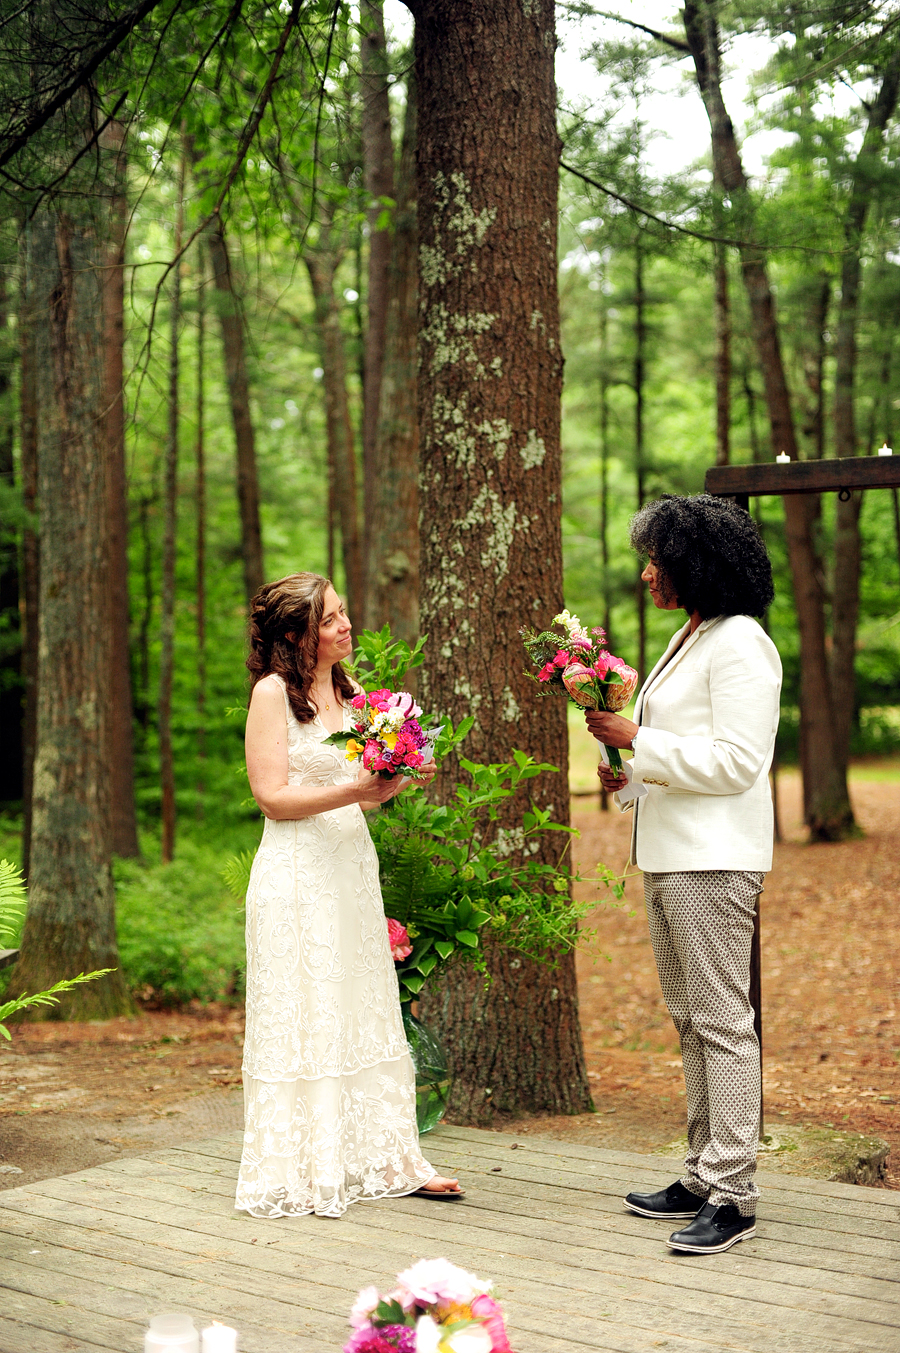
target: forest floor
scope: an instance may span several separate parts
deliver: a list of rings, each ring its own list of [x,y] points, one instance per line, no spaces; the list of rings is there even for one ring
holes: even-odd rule
[[[779,781],[783,835],[762,901],[766,1129],[776,1137],[788,1125],[878,1136],[890,1144],[887,1187],[900,1188],[900,1043],[897,936],[900,889],[900,784],[895,777],[869,780],[862,767],[853,780],[853,800],[865,837],[841,844],[811,847],[803,845],[798,775],[784,772]],[[14,1027],[12,1043],[0,1048],[0,1187],[11,1187],[241,1126],[240,1067],[243,1019],[237,1007],[199,1006],[173,1012],[142,1012],[137,1018],[82,1025],[50,1023]],[[625,904],[600,908],[593,921],[602,957],[579,956],[579,985],[586,1054],[596,1113],[569,1118],[540,1117],[497,1124],[513,1130],[631,1151],[660,1150],[684,1132],[684,1095],[677,1041],[662,1001],[643,914],[640,878],[629,881]],[[600,860],[620,872],[627,856],[629,819],[582,798],[574,800],[574,820],[581,832],[575,854],[586,873]]]

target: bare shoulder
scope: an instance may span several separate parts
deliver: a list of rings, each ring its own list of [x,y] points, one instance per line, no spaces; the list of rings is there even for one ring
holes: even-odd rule
[[[270,674],[256,683],[251,693],[250,706],[251,710],[267,713],[279,709],[283,709],[284,699],[284,688],[276,676]]]

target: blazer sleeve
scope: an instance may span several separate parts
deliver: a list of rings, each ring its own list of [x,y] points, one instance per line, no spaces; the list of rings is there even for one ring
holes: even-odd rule
[[[676,733],[643,725],[635,743],[634,778],[655,785],[664,793],[687,793],[726,795],[744,793],[755,784],[770,758],[774,732],[778,722],[782,667],[776,649],[762,629],[755,624],[733,634],[723,633],[712,656],[709,677],[709,696],[712,712],[712,736],[690,734],[691,709],[685,708],[685,733]]]

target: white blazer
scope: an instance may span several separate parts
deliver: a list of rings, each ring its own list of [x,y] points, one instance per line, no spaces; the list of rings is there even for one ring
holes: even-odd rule
[[[672,639],[638,694],[634,719],[640,724],[633,763],[633,781],[648,786],[648,794],[634,801],[631,861],[644,871],[770,870],[773,850],[773,807],[768,779],[778,721],[782,668],[776,647],[754,619],[744,615],[713,618],[702,622],[692,636],[687,623]]]

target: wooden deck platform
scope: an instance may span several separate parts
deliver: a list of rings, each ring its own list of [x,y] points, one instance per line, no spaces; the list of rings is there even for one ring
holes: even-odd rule
[[[740,1353],[897,1353],[900,1348],[900,1195],[891,1192],[765,1174],[757,1236],[722,1255],[705,1259],[675,1256],[663,1246],[664,1227],[625,1212],[619,1200],[630,1186],[662,1186],[675,1176],[666,1160],[540,1139],[442,1127],[426,1140],[432,1163],[463,1178],[468,1197],[456,1205],[414,1198],[355,1206],[338,1222],[312,1218],[262,1222],[232,1211],[240,1139],[235,1135],[114,1163],[0,1193],[0,1353],[71,1353],[99,1349],[139,1353],[148,1317],[162,1310],[188,1310],[204,1325],[213,1317],[239,1328],[242,1353],[337,1353],[348,1335],[347,1312],[357,1289],[372,1282],[387,1288],[396,1272],[418,1257],[445,1256],[496,1283],[503,1297],[515,1353],[651,1352]]]

